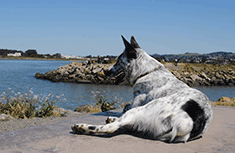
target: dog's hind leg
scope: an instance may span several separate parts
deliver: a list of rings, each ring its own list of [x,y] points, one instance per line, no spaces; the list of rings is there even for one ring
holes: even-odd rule
[[[112,123],[113,122],[119,118],[117,117],[108,117],[105,122],[106,122],[106,124]]]

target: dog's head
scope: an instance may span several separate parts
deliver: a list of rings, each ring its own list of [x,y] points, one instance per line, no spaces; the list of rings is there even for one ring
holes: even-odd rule
[[[124,80],[124,76],[130,84],[133,84],[137,78],[144,74],[149,72],[158,67],[163,65],[151,57],[142,49],[141,49],[139,45],[133,36],[131,38],[130,44],[122,35],[122,37],[125,47],[125,49],[122,54],[119,55],[115,64],[106,70],[105,71],[105,75],[115,77],[115,84],[117,84]]]

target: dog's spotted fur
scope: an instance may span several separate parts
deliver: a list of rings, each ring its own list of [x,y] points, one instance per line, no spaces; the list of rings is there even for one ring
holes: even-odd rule
[[[125,45],[125,50],[118,58],[116,63],[110,69],[105,72],[108,75],[118,76],[120,73],[124,73],[127,81],[134,86],[134,100],[132,106],[126,107],[125,113],[119,118],[113,118],[107,119],[113,122],[105,125],[75,124],[72,128],[74,133],[82,134],[103,135],[111,135],[122,130],[141,134],[143,136],[147,136],[152,139],[170,142],[185,142],[202,136],[207,130],[212,118],[212,109],[208,97],[199,91],[190,87],[178,79],[159,62],[151,57],[143,50],[142,50],[132,35],[130,44],[124,37],[122,37]],[[119,82],[122,79],[118,79]]]

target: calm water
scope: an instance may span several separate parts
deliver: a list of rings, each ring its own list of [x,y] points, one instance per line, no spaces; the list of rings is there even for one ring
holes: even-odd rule
[[[71,63],[71,61],[60,61],[38,60],[0,60],[0,94],[4,91],[6,92],[9,87],[16,92],[20,92],[23,93],[28,92],[32,87],[34,94],[41,94],[47,95],[51,93],[54,95],[59,95],[64,94],[64,98],[68,100],[65,102],[57,103],[58,106],[68,109],[75,109],[78,105],[89,104],[94,103],[92,91],[105,91],[104,95],[108,99],[114,99],[116,95],[118,99],[122,98],[124,102],[132,100],[133,97],[132,92],[132,88],[128,86],[102,85],[81,84],[69,83],[54,83],[49,81],[43,80],[39,80],[34,78],[35,72],[44,73],[56,69],[61,66]],[[215,101],[219,98],[223,96],[231,97],[235,96],[235,87],[194,87],[205,93],[210,99],[210,100]]]

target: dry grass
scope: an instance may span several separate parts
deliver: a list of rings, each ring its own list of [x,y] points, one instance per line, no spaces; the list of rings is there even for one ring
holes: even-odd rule
[[[59,116],[63,116],[63,114],[61,114],[59,110],[57,111],[53,111],[58,107],[56,106],[55,105],[56,101],[60,101],[61,96],[56,96],[56,98],[52,98],[55,96],[50,94],[47,96],[40,94],[42,95],[37,95],[33,94],[32,89],[27,93],[22,94],[19,92],[16,94],[9,88],[6,93],[4,91],[0,96],[0,113],[6,114],[11,116],[15,118],[19,118],[24,119],[35,117],[42,117]]]
[[[221,97],[218,101],[214,102],[211,102],[211,105],[214,106],[226,106],[235,107],[235,97],[227,98],[229,97]]]
[[[226,71],[231,70],[235,71],[235,65],[233,64],[226,65],[212,64],[195,63],[178,63],[178,66],[177,67],[173,66],[173,63],[165,63],[165,66],[171,70],[179,70],[191,72],[196,71],[196,70],[200,72],[204,72],[207,71],[212,72],[214,71],[219,72],[223,70]]]
[[[74,111],[80,112],[95,113],[101,112],[101,108],[95,104],[91,104],[89,105],[84,105],[77,107]]]
[[[229,97],[221,97],[218,101],[212,102],[211,103],[212,106],[226,106],[235,107],[235,97],[227,98]]]
[[[232,102],[220,102],[216,101],[218,102],[211,102],[211,105],[214,106],[226,106],[235,107],[235,102],[234,101]]]

